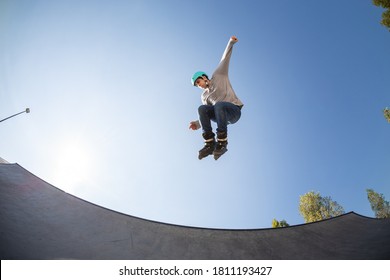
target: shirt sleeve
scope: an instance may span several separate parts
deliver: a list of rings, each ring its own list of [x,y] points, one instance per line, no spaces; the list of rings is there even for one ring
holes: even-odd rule
[[[233,48],[233,45],[237,42],[230,39],[227,45],[223,54],[220,62],[216,70],[214,71],[213,76],[216,75],[228,75],[229,65],[232,52]]]
[[[199,120],[196,120],[195,122],[196,128],[196,130],[201,128],[201,125]]]

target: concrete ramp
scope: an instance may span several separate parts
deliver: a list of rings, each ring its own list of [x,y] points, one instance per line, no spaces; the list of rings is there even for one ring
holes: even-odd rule
[[[376,219],[364,217],[352,212],[339,217],[313,223],[274,229],[238,230],[227,230],[186,227],[151,221],[119,213],[93,204],[61,191],[32,174],[17,164],[0,163],[0,259],[102,259],[106,260],[123,259],[155,260],[164,259],[208,260],[217,259],[280,259],[284,260],[297,259],[303,260],[312,259],[322,260],[329,259],[390,259],[390,219]]]

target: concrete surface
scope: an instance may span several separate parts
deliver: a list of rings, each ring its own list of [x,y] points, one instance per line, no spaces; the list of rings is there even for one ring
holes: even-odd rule
[[[86,259],[90,260],[99,259],[109,260],[116,259],[188,259],[206,260],[211,259],[305,259],[390,259],[390,219],[375,219],[361,216],[353,212],[348,213],[342,216],[314,223],[275,229],[229,230],[186,227],[151,221],[119,213],[93,204],[66,193],[41,180],[17,164],[0,163],[0,259]]]

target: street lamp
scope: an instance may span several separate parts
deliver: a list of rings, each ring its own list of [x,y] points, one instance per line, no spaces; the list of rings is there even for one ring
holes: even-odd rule
[[[8,117],[4,119],[0,120],[0,122],[2,122],[6,120],[21,114],[24,113],[30,113],[30,109],[28,108],[27,108],[23,111]]]

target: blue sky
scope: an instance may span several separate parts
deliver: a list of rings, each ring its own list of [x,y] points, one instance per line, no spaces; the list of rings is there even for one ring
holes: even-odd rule
[[[379,23],[382,10],[368,1],[274,1],[134,1],[41,1],[1,0],[0,8],[0,120],[29,107],[31,112],[0,123],[0,156],[10,162],[16,162],[48,182],[72,194],[108,208],[143,218],[182,225],[218,228],[266,228],[271,226],[272,218],[284,219],[292,225],[304,223],[298,211],[299,196],[314,190],[337,201],[346,210],[373,217],[365,190],[372,188],[390,200],[390,126],[383,116],[382,109],[390,104],[390,33]],[[198,161],[197,152],[203,145],[200,131],[193,132],[188,129],[188,122],[196,119],[201,91],[190,84],[190,77],[196,71],[201,70],[211,74],[217,65],[231,35],[236,35],[240,41],[234,46],[230,67],[230,81],[244,105],[241,121],[229,127],[229,151],[218,162],[210,158]]]

